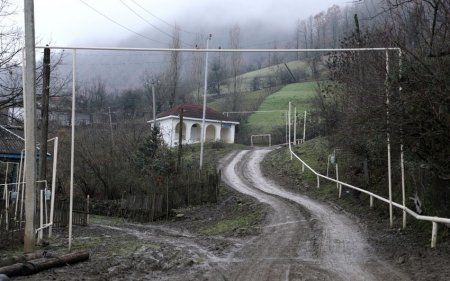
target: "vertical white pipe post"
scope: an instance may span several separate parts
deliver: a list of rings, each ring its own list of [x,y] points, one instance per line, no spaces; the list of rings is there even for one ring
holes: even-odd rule
[[[400,146],[400,151],[401,151],[400,155],[401,159],[401,179],[402,193],[402,197],[403,215],[403,220],[402,225],[404,230],[406,227],[406,214],[407,216],[406,209],[406,203],[405,184],[404,163],[403,144],[400,145]]]
[[[406,212],[406,199],[405,180],[404,161],[404,157],[403,136],[403,132],[401,132],[401,143],[400,147],[401,163],[401,174],[402,194],[403,215],[403,228],[406,228],[407,213]],[[399,94],[401,97],[402,88],[400,82],[401,84],[402,72],[402,51],[400,48],[398,53],[399,59],[399,87],[398,92],[399,90]]]
[[[385,82],[386,90],[386,102],[387,134],[386,132],[387,136],[386,135],[387,141],[387,150],[388,172],[388,178],[389,200],[389,206],[390,224],[391,229],[393,226],[393,216],[392,193],[392,185],[391,162],[391,155],[390,136],[390,132],[389,109],[390,99],[389,92],[389,53],[387,49],[386,51],[386,78]]]
[[[45,224],[48,224],[49,221],[48,214],[47,198],[48,189],[47,182],[46,185],[44,192],[44,205],[45,215],[44,213],[45,217]]]
[[[35,246],[35,238],[34,221],[36,201],[36,116],[35,91],[35,73],[36,69],[35,48],[34,6],[34,1],[24,0],[24,20],[25,42],[23,65],[24,65],[24,96],[25,118],[25,151],[26,189],[25,219],[24,242],[24,252],[29,253],[34,252]]]
[[[43,211],[44,207],[43,201],[44,201],[43,195],[44,191],[42,188],[40,191],[40,206],[39,210],[40,218],[39,225],[40,223],[40,228],[38,232],[38,244],[40,244],[43,238],[43,231],[44,209]]]
[[[297,142],[296,141],[296,133],[297,121],[296,123],[297,118],[296,107],[294,107],[294,133],[293,140],[294,146],[295,146]]]
[[[52,232],[54,216],[55,195],[56,185],[57,161],[58,163],[58,145],[59,141],[58,137],[55,137],[54,141],[53,160],[52,182],[51,198],[50,205],[50,222],[49,232],[48,234],[50,238],[52,236]]]
[[[320,188],[320,178],[317,174],[317,188]]]
[[[207,87],[208,79],[208,70],[207,72],[208,64],[208,56],[209,52],[206,52],[205,59],[205,66],[204,73],[205,71],[204,80],[204,87],[203,108],[202,120],[201,135],[201,139],[200,143],[201,143],[200,156],[200,160],[199,167],[201,171],[203,164],[204,143],[205,139],[206,128],[205,127],[206,104]],[[208,50],[209,45],[209,41],[211,40],[212,35],[210,34],[206,42],[206,49]]]
[[[20,229],[22,229],[23,210],[24,208],[24,199],[26,190],[25,179],[23,179],[22,186],[21,202],[19,223],[20,225]],[[25,177],[26,169],[26,165],[24,168],[24,173],[23,178]]]
[[[291,138],[291,123],[292,125],[291,116],[291,102],[289,102],[288,119],[288,125],[289,127],[288,132],[288,136],[289,150],[290,158],[291,162],[293,160],[293,156],[291,150],[292,145]]]
[[[73,51],[73,70],[72,93],[72,120],[71,149],[71,159],[70,182],[70,190],[69,223],[69,248],[69,252],[71,250],[72,238],[72,225],[73,213],[72,215],[73,209],[73,195],[74,173],[74,153],[75,131],[75,104],[76,82],[76,48]]]
[[[372,210],[373,206],[373,196],[370,196],[370,207]]]
[[[4,192],[5,206],[6,211],[5,214],[6,229],[8,230],[9,228],[9,206],[8,181],[9,166],[9,162],[7,162],[6,165],[5,184]]]
[[[437,234],[438,226],[436,222],[432,222],[432,231],[431,244],[431,248],[435,248],[437,243]]]
[[[291,102],[289,102],[288,107],[288,146],[289,150],[290,158],[292,161],[291,144]]]
[[[9,198],[8,185],[6,184],[4,185],[5,197],[4,195],[5,201],[5,217],[6,229],[8,232],[9,228]]]
[[[156,126],[156,113],[155,92],[155,84],[154,86],[155,82],[153,80],[151,85],[152,89],[152,102],[153,106],[152,104],[153,109],[152,107],[153,113],[153,128],[157,127]]]
[[[286,131],[286,137],[285,135],[286,140],[286,144],[288,144],[288,117],[286,112],[285,124],[286,123],[285,127]]]
[[[22,171],[23,167],[23,149],[21,152],[21,157],[19,167],[18,180],[17,189],[17,193],[15,205],[15,211],[14,220],[17,221],[17,217],[18,207],[21,189],[21,184],[23,175]]]
[[[305,109],[304,116],[304,121],[303,136],[303,143],[305,143],[306,139],[306,124],[307,112]]]

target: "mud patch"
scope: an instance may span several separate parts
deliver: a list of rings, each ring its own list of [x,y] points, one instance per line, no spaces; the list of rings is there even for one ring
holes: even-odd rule
[[[91,253],[90,261],[59,268],[55,268],[30,276],[17,277],[13,280],[208,280],[209,276],[222,276],[220,264],[227,260],[230,252],[237,251],[248,239],[260,233],[259,224],[264,221],[265,213],[262,205],[222,185],[218,204],[211,204],[181,209],[173,210],[176,215],[169,221],[161,221],[149,224],[128,223],[125,219],[97,216],[91,216],[90,226],[84,227],[75,226],[73,230],[72,252],[88,248]],[[53,238],[48,240],[49,245],[40,249],[56,256],[67,253],[67,229],[55,229]],[[20,253],[0,253],[0,257],[11,254]]]

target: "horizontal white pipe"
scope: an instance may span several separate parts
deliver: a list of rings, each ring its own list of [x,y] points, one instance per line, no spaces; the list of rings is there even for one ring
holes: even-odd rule
[[[42,227],[36,229],[35,232],[36,233],[38,233],[40,231],[53,225],[53,222],[50,222],[50,223],[42,225]]]
[[[290,152],[296,158],[313,173],[317,176],[328,180],[348,187],[361,192],[367,194],[380,200],[388,204],[391,202],[388,199],[384,198],[379,195],[373,193],[344,182],[328,177],[317,172],[308,165],[298,156],[293,152],[291,146],[289,146]],[[450,219],[446,218],[426,216],[420,215],[406,207],[401,204],[392,201],[392,205],[400,209],[404,210],[416,219],[426,221],[442,223],[446,224],[450,224]]]
[[[232,114],[249,113],[262,113],[279,112],[287,112],[287,110],[269,110],[267,111],[247,111],[231,112],[221,112],[224,114]]]
[[[71,50],[112,51],[129,51],[152,52],[214,52],[218,53],[227,52],[341,52],[364,51],[383,51],[390,50],[401,51],[401,49],[396,47],[376,48],[342,48],[334,49],[330,48],[320,49],[205,49],[189,48],[185,49],[179,48],[132,48],[106,47],[97,47],[55,46],[39,46],[39,45],[35,47],[38,49],[50,48],[48,49]]]

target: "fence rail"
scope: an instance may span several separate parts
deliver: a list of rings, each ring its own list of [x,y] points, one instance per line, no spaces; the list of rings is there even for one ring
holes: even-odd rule
[[[373,197],[383,202],[400,209],[403,211],[404,215],[408,214],[418,220],[433,222],[432,223],[431,248],[435,248],[437,241],[437,231],[438,227],[437,223],[450,224],[450,218],[445,218],[433,216],[426,216],[420,215],[415,212],[407,207],[403,205],[366,190],[344,182],[340,181],[341,180],[331,178],[316,171],[311,167],[304,161],[292,150],[290,133],[291,135],[291,122],[290,118],[291,114],[291,107],[289,102],[289,118],[288,122],[289,126],[289,140],[288,145],[291,158],[294,157],[302,163],[303,167],[305,167],[313,173],[317,178],[317,188],[321,187],[320,186],[320,178],[336,183],[339,189],[339,194],[341,194],[341,189],[343,185],[347,187],[361,192],[370,196],[370,207],[373,203]]]
[[[92,202],[91,214],[122,217],[139,222],[148,222],[165,217],[168,218],[171,210],[182,207],[193,205],[197,205],[209,202],[213,203],[217,201],[220,179],[220,172],[206,173],[199,174],[198,171],[190,170],[181,176],[176,176],[157,179],[152,184],[150,192],[146,194],[132,194],[124,195],[121,200],[108,200],[100,201],[96,200]]]

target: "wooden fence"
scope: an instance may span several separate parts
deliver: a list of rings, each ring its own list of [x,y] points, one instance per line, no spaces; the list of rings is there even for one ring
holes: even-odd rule
[[[162,218],[168,218],[172,209],[193,205],[197,205],[209,202],[213,203],[217,202],[220,179],[220,172],[200,174],[197,172],[185,172],[183,176],[175,175],[173,177],[159,178],[154,180],[148,194],[127,194],[120,200],[105,202],[93,202],[93,206],[92,213],[95,214],[124,217],[137,222],[147,222]]]
[[[72,221],[74,225],[79,225],[86,226],[88,222],[87,218],[89,213],[87,199],[81,198],[74,198],[73,205],[73,219]],[[66,198],[55,200],[55,204],[54,225],[56,227],[64,227],[68,225],[69,219],[69,200],[70,199]]]

